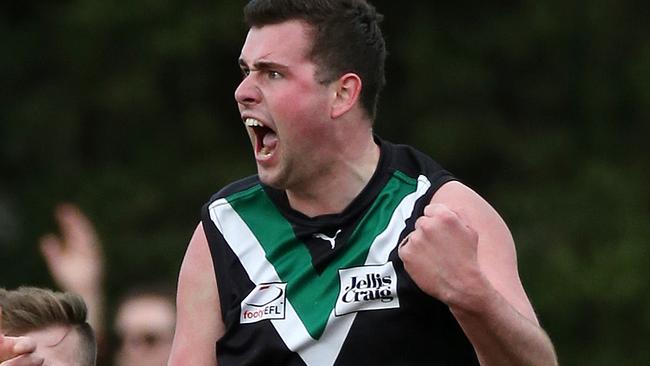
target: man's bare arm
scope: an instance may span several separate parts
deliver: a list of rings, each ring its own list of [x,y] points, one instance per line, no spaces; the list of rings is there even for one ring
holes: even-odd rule
[[[201,224],[199,223],[190,242],[182,264],[179,276],[177,299],[177,312],[176,329],[168,366],[197,365],[217,365],[215,342],[224,334],[224,325],[222,319],[218,291],[212,262],[207,240]]]
[[[473,345],[482,365],[556,365],[557,361],[551,341],[540,326],[518,276],[515,248],[513,239],[506,225],[493,208],[475,192],[458,182],[450,182],[443,186],[433,197],[423,216],[417,221],[415,230],[400,248],[400,255],[409,274],[423,291],[447,304]]]

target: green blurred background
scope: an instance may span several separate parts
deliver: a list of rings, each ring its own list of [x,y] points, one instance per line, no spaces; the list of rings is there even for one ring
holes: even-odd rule
[[[650,54],[650,8],[645,1],[592,0],[409,2],[384,0],[373,2],[386,17],[383,26],[388,45],[387,88],[383,94],[375,130],[387,140],[411,144],[426,152],[487,198],[507,221],[517,241],[521,278],[565,365],[650,365],[650,256],[648,245],[650,234]],[[254,173],[254,164],[232,95],[241,76],[236,61],[246,30],[241,21],[241,1],[84,0],[2,2],[0,13],[0,286],[13,287],[22,284],[53,286],[37,248],[38,237],[57,228],[51,212],[59,201],[76,202],[96,223],[107,254],[109,302],[130,283],[160,278],[175,281],[186,244],[199,218],[199,208],[217,188],[236,178]]]

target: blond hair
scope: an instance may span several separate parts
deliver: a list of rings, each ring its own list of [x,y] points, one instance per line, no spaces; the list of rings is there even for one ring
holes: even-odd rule
[[[32,287],[21,287],[15,290],[7,290],[0,287],[0,310],[2,314],[2,323],[0,329],[5,335],[18,336],[33,331],[41,330],[50,326],[60,325],[71,326],[80,336],[79,354],[81,365],[94,365],[96,357],[96,342],[94,333],[87,321],[87,308],[85,303],[79,295],[68,292],[57,292],[47,289]]]

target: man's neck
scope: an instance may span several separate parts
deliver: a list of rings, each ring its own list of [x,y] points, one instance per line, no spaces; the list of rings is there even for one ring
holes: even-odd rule
[[[347,144],[347,148],[342,148],[342,153],[335,166],[333,166],[306,188],[298,191],[290,189],[285,190],[291,207],[307,216],[312,217],[328,214],[334,214],[342,212],[361,192],[369,182],[377,168],[380,156],[380,149],[371,136],[358,142]]]

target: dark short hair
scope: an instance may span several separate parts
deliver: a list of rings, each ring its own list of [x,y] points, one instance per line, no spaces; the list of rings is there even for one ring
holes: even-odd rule
[[[128,288],[121,296],[118,302],[118,306],[120,306],[127,302],[135,299],[148,298],[152,297],[167,301],[175,310],[176,304],[176,288],[165,282],[151,282],[149,283],[137,283]]]
[[[312,48],[309,55],[318,67],[316,78],[323,83],[328,83],[348,72],[356,73],[361,79],[363,84],[360,96],[361,103],[371,119],[375,119],[379,95],[385,84],[384,66],[387,52],[379,24],[383,18],[374,7],[364,0],[252,0],[244,7],[244,20],[249,27],[260,27],[292,20],[302,20],[314,28]]]
[[[50,326],[61,325],[70,326],[77,331],[81,339],[79,359],[82,365],[95,365],[97,347],[94,333],[87,320],[87,308],[85,303],[79,295],[67,292],[57,292],[47,289],[32,287],[21,287],[15,290],[7,290],[0,287],[0,306],[2,313],[2,332],[12,336],[19,336],[34,331],[41,330]]]

